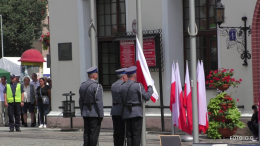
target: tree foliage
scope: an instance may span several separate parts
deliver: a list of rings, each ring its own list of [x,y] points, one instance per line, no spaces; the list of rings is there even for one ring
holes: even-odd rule
[[[41,35],[44,26],[46,25],[41,22],[46,18],[46,12],[47,0],[0,0],[0,15],[2,15],[3,21],[3,26],[4,56],[9,56],[16,57],[21,56],[22,53],[28,49],[32,48],[33,41],[39,39]],[[1,40],[0,43],[1,45]]]

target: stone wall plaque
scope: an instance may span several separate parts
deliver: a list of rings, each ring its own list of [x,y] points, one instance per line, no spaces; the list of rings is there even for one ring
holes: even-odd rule
[[[65,61],[72,60],[72,43],[58,43],[58,55],[59,61]]]

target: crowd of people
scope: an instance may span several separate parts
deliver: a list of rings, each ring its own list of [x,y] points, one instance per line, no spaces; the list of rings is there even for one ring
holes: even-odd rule
[[[50,111],[51,99],[51,94],[52,82],[50,78],[44,77],[38,79],[37,73],[33,73],[31,77],[25,77],[20,81],[23,81],[23,84],[20,83],[19,77],[12,75],[10,77],[11,82],[7,84],[7,80],[6,76],[1,76],[0,91],[0,126],[9,127],[10,131],[8,132],[13,132],[15,128],[16,132],[20,132],[20,126],[28,127],[27,120],[27,115],[29,111],[31,119],[31,127],[36,127],[36,114],[38,110],[38,122],[39,128],[47,128],[47,115]]]

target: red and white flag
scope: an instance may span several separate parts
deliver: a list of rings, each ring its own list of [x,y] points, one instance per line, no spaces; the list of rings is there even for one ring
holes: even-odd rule
[[[188,66],[188,62],[186,62],[186,71],[185,80],[184,95],[184,103],[186,107],[187,111],[187,117],[188,121],[187,119],[188,123],[187,121],[188,130],[190,130],[189,132],[190,136],[192,133],[193,127],[192,123],[193,125],[192,116],[192,95],[190,83],[189,72]]]
[[[206,98],[205,76],[204,71],[203,62],[198,62],[197,71],[197,87],[198,94],[197,92],[198,100],[198,106],[199,124],[199,129],[200,133],[202,130],[205,134],[209,126],[208,123],[207,105]]]
[[[147,92],[147,86],[151,85],[153,88],[153,93],[151,97],[151,99],[154,103],[155,102],[158,100],[159,96],[156,89],[154,85],[154,82],[149,71],[149,69],[145,58],[139,42],[138,38],[136,38],[136,47],[137,53],[136,58],[137,74],[137,81],[141,83],[144,87]]]
[[[173,123],[171,124],[176,125],[178,126],[179,109],[179,104],[175,104],[177,99],[176,98],[176,86],[175,71],[175,66],[173,61],[172,68],[171,84],[170,104],[170,109],[172,113],[172,119]]]
[[[172,77],[171,94],[171,103],[172,107],[171,109],[172,111],[173,125],[177,127],[181,130],[187,133],[189,133],[189,131],[186,124],[186,111],[184,105],[183,95],[181,83],[179,69],[178,61],[176,64],[175,77],[173,77],[174,75],[174,64],[173,62],[172,71]],[[174,87],[175,85],[175,89]]]

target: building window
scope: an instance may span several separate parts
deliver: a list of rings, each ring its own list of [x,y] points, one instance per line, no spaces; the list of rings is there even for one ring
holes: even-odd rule
[[[196,23],[198,27],[199,30],[215,30],[216,28],[216,24],[214,18],[214,6],[216,2],[216,0],[195,0],[195,15]],[[187,30],[189,23],[189,0],[184,0],[184,25],[185,23],[184,31],[188,31]]]
[[[198,34],[196,38],[196,54],[197,54],[196,58],[199,60],[203,60],[204,65],[205,75],[206,76],[208,75],[210,70],[217,70],[218,68],[218,63],[217,42],[217,32],[216,25],[214,19],[214,6],[216,2],[216,0],[195,0],[195,14],[196,22],[198,29]],[[189,0],[185,0],[183,1],[184,11],[184,43],[184,59],[189,61],[189,69],[191,72],[190,67],[191,67],[190,62],[190,37],[188,33],[187,34],[187,30],[189,23]]]
[[[117,80],[115,70],[119,69],[120,68],[119,51],[118,44],[117,42],[105,41],[99,43],[99,80],[102,82],[100,82],[103,86],[105,88],[110,88],[111,85]]]
[[[115,39],[114,33],[121,32],[126,32],[126,17],[125,4],[125,0],[97,0],[97,17],[98,39],[98,56],[99,78],[99,82],[103,85],[104,89],[110,89],[111,85],[117,80],[115,70],[119,69],[120,67],[120,60],[119,56],[120,51],[118,42],[113,40]]]
[[[215,35],[203,35],[201,36],[197,36],[196,41],[196,58],[200,60],[203,60],[204,68],[206,77],[210,70],[214,70],[218,69],[218,65],[217,42],[217,36]],[[190,67],[191,67],[190,62],[190,37],[185,36],[185,60],[188,60],[189,66]],[[189,71],[191,71],[190,68]]]
[[[97,0],[97,11],[98,29],[99,34],[98,32],[99,37],[112,36],[114,33],[119,32],[125,32],[126,30],[126,23],[125,4],[125,0]]]

